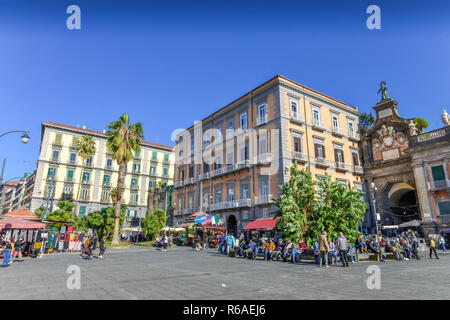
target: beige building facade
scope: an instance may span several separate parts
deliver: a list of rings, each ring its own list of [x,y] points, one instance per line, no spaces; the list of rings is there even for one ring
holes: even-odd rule
[[[333,180],[338,180],[348,187],[362,189],[361,179],[362,169],[359,159],[358,110],[342,102],[278,75],[197,123],[177,136],[176,152],[174,224],[184,223],[190,214],[201,210],[220,217],[221,222],[231,232],[239,232],[249,222],[255,219],[272,217],[277,208],[269,203],[279,197],[281,185],[289,180],[289,169],[296,160],[300,169],[308,167],[316,179],[321,179],[327,172]]]

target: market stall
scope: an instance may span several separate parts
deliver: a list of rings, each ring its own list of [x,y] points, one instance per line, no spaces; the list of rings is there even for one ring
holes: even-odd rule
[[[242,229],[246,234],[246,238],[256,240],[256,239],[265,238],[269,237],[274,230],[277,222],[281,218],[272,219],[274,218],[264,218],[260,219],[257,219],[250,222]]]

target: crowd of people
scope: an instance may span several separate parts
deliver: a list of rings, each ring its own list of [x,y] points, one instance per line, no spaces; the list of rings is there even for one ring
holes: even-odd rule
[[[384,261],[386,254],[394,254],[396,260],[405,260],[410,261],[414,257],[419,261],[419,243],[424,241],[429,248],[429,255],[431,260],[433,254],[438,259],[437,251],[438,244],[444,251],[446,250],[445,239],[440,235],[436,237],[431,235],[426,241],[420,237],[418,233],[410,230],[392,238],[388,238],[384,236],[380,235],[359,236],[354,243],[350,243],[343,233],[339,232],[339,236],[335,239],[329,238],[327,232],[323,232],[313,244],[312,248],[308,248],[305,239],[301,239],[295,244],[289,239],[284,240],[276,234],[265,239],[252,239],[246,240],[243,235],[237,238],[232,234],[224,233],[219,236],[219,250],[221,254],[250,259],[255,259],[258,254],[263,255],[265,261],[281,261],[295,263],[301,262],[302,255],[307,254],[314,256],[315,263],[321,267],[328,267],[333,264],[336,265],[339,263],[344,267],[349,267],[349,262],[354,263],[359,261],[358,256],[365,253],[377,255],[379,261]],[[203,242],[199,234],[196,243],[196,248],[201,249]]]
[[[102,259],[106,249],[105,244],[106,237],[104,236],[100,237],[100,241],[98,243],[97,238],[98,237],[92,236],[88,238],[84,241],[83,248],[82,253],[81,251],[80,257],[87,260],[92,260],[91,256],[95,257],[99,259]],[[97,256],[93,255],[94,252],[97,248],[97,244],[99,244],[98,249],[99,247],[99,253]]]

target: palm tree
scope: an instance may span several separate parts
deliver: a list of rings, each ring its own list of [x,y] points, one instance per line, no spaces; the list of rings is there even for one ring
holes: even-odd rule
[[[82,160],[83,164],[81,165],[84,165],[86,160],[92,156],[96,151],[96,146],[95,142],[90,135],[86,135],[77,140],[75,147],[77,149],[78,155]],[[79,183],[79,187],[77,192],[76,203],[74,208],[74,212],[76,216],[77,205],[78,207],[78,205],[82,181],[83,170],[81,168]]]
[[[117,183],[117,190],[114,203],[115,209],[115,219],[113,239],[112,239],[111,245],[119,244],[119,230],[120,206],[122,197],[123,181],[125,168],[129,161],[134,160],[134,151],[140,151],[140,144],[143,137],[143,132],[142,123],[138,122],[134,124],[130,124],[128,114],[124,113],[119,120],[115,121],[108,125],[108,130],[106,133],[107,141],[106,145],[108,150],[112,153],[113,159],[119,164],[119,171]]]

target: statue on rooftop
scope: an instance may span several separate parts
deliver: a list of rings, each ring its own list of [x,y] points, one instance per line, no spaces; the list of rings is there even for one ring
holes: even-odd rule
[[[387,86],[385,81],[382,81],[380,84],[380,88],[378,92],[376,93],[380,93],[381,91],[382,96],[382,100],[386,100],[390,98],[389,97],[387,90]]]
[[[448,113],[447,113],[445,109],[444,109],[442,113],[441,114],[441,119],[444,125],[446,126],[450,126],[450,117]]]

